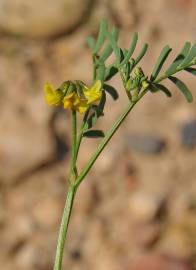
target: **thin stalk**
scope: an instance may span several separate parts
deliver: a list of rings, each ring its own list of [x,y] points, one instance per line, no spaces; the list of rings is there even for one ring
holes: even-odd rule
[[[128,115],[135,105],[140,99],[140,97],[138,100],[134,102],[130,102],[127,108],[126,109],[120,116],[114,124],[110,131],[108,131],[106,135],[98,147],[96,151],[90,159],[87,164],[78,177],[75,183],[75,187],[77,188],[88,173],[101,153],[105,147],[111,139],[122,123]]]
[[[184,70],[184,69],[192,66],[196,63],[192,62],[188,65],[184,66],[178,68],[172,73],[168,75],[169,74],[164,74],[154,81],[155,83],[159,83],[163,80],[168,78],[168,77],[173,75],[178,72]]]
[[[54,270],[61,270],[62,268],[62,263],[64,251],[64,247],[67,234],[68,227],[70,219],[72,209],[76,190],[74,187],[75,186],[70,185],[68,192],[64,210],[61,223],[58,240],[56,252],[56,254],[54,266]]]
[[[64,249],[65,242],[71,214],[75,196],[78,187],[89,171],[92,167],[99,156],[105,147],[109,142],[122,123],[128,115],[138,101],[145,95],[147,91],[144,91],[141,95],[138,100],[134,102],[130,102],[126,110],[121,115],[117,120],[111,129],[100,144],[97,150],[91,158],[81,173],[72,184],[70,184],[68,192],[65,206],[59,233],[56,255],[55,259],[54,270],[62,270],[62,264]],[[77,140],[77,136],[75,139],[74,137],[76,133],[76,125],[77,127],[76,119],[74,114],[72,114],[73,118],[72,119],[73,126],[72,130],[73,132],[72,155],[72,166],[75,166],[76,158],[77,160],[78,149],[81,141],[80,138],[82,138],[82,133],[79,134],[79,140]]]
[[[69,178],[69,187],[67,195],[67,197],[63,214],[60,228],[57,246],[56,253],[54,268],[54,270],[61,270],[62,266],[62,262],[63,258],[64,248],[66,237],[72,209],[75,195],[76,191],[76,189],[73,184],[73,180],[71,180],[72,176],[74,177],[74,182],[77,177],[76,159],[77,151],[77,115],[75,110],[72,110],[72,139],[71,158],[71,162],[70,166],[71,168]]]
[[[72,148],[71,159],[71,175],[73,175],[75,179],[74,180],[76,179],[77,175],[76,161],[77,149],[77,114],[75,110],[72,110],[72,146],[71,150]]]

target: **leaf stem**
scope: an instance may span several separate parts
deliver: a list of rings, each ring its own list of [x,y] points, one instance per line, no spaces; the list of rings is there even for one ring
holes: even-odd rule
[[[75,110],[72,110],[72,145],[71,152],[72,150],[71,157],[71,176],[73,175],[74,177],[74,181],[77,177],[77,173],[78,175],[76,165],[77,145],[77,114]]]
[[[146,92],[136,101],[134,102],[129,102],[129,104],[125,111],[123,112],[114,124],[110,131],[107,132],[106,135],[98,147],[96,151],[90,159],[87,164],[82,171],[78,177],[74,185],[77,188],[83,180],[90,170],[101,153],[105,147],[109,142],[122,123],[128,115],[135,105],[143,96]]]
[[[64,249],[65,242],[67,234],[68,227],[70,219],[72,209],[75,196],[76,192],[76,188],[72,185],[69,186],[67,197],[63,214],[60,228],[57,246],[56,253],[55,261],[54,266],[54,270],[61,270],[62,268],[62,264]]]
[[[192,66],[196,63],[192,62],[191,63],[185,66],[183,66],[178,68],[173,72],[169,74],[164,73],[166,74],[164,74],[154,81],[154,83],[159,83],[163,80],[166,79],[171,76],[180,71],[184,70],[184,69]]]

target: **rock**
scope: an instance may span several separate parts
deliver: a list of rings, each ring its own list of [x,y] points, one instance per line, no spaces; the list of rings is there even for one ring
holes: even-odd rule
[[[133,229],[133,233],[132,240],[135,245],[144,248],[144,247],[146,248],[150,247],[156,243],[159,239],[161,234],[161,226],[159,223],[143,224],[138,224],[138,223],[134,225]]]
[[[165,149],[166,145],[165,141],[162,139],[158,138],[154,136],[149,135],[131,134],[130,133],[127,137],[126,141],[127,143],[127,147],[131,150],[133,150],[147,154],[158,154],[162,152]]]
[[[76,261],[80,260],[82,256],[80,251],[81,250],[76,249],[72,250],[70,254],[72,259],[75,261]]]
[[[151,221],[162,212],[164,204],[164,199],[159,196],[155,194],[150,194],[150,192],[139,190],[132,194],[130,198],[129,205],[130,212],[133,219],[140,222],[147,222]]]
[[[55,150],[54,141],[50,133],[48,122],[51,116],[51,111],[44,102],[43,97],[43,91],[36,87],[32,86],[32,82],[29,71],[20,58],[13,58],[9,59],[5,57],[1,56],[0,60],[2,64],[0,68],[1,93],[0,102],[1,108],[0,123],[1,121],[0,130],[1,135],[0,146],[0,163],[1,165],[0,178],[7,183],[11,180],[11,181],[35,169],[53,158]]]
[[[160,251],[171,255],[175,257],[186,259],[188,259],[194,256],[195,252],[195,246],[193,242],[195,240],[191,241],[196,237],[193,234],[191,239],[191,232],[190,227],[186,229],[186,225],[184,224],[180,226],[181,225],[175,224],[171,224],[168,229],[167,228],[162,236],[162,238],[158,244],[159,248]]]
[[[181,131],[182,143],[185,147],[190,149],[196,146],[196,120],[191,120],[193,121],[185,122],[182,126]]]
[[[35,204],[34,208],[32,211],[32,215],[34,219],[34,221],[39,227],[47,229],[56,228],[59,223],[61,215],[62,215],[62,210],[60,206],[60,201],[56,199],[50,198],[43,200],[37,202],[37,204]]]
[[[0,3],[0,27],[1,31],[17,35],[24,35],[28,37],[47,37],[57,35],[63,32],[69,32],[81,22],[86,12],[89,8],[90,0],[84,0],[83,1],[77,0],[60,0],[56,1],[36,0],[32,1],[18,0],[13,1],[11,0],[2,0]]]
[[[33,266],[38,265],[40,260],[43,260],[42,256],[40,256],[39,250],[35,247],[29,244],[30,245],[24,245],[24,246],[18,253],[15,260],[15,264],[23,269],[32,269]]]
[[[127,269],[131,270],[148,270],[146,269],[153,270],[190,270],[192,269],[189,265],[188,263],[172,257],[155,254],[150,254],[152,255],[148,255],[144,256],[137,260],[137,262],[133,263],[134,264]]]

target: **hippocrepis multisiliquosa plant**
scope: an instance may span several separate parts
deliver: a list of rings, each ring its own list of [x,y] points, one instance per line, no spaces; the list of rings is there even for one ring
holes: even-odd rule
[[[63,82],[58,88],[54,88],[52,84],[46,83],[44,87],[46,101],[48,105],[62,106],[66,109],[70,110],[72,118],[72,150],[70,166],[70,170],[68,178],[68,188],[67,197],[61,223],[54,266],[54,270],[61,270],[65,243],[70,217],[74,200],[78,187],[86,177],[90,170],[101,153],[128,115],[137,103],[149,92],[154,93],[162,91],[166,96],[171,97],[172,95],[169,89],[162,83],[167,79],[174,83],[186,98],[188,102],[192,102],[193,98],[191,93],[185,83],[175,75],[181,71],[185,71],[196,76],[196,70],[194,67],[196,64],[196,41],[192,46],[190,42],[186,42],[179,53],[169,65],[167,69],[162,72],[163,65],[172,50],[168,45],[163,48],[155,64],[151,74],[147,76],[139,65],[140,62],[147,52],[148,44],[144,44],[139,54],[135,56],[135,51],[138,39],[138,33],[134,33],[130,45],[128,49],[121,48],[118,44],[119,29],[115,27],[110,31],[106,19],[102,19],[97,39],[90,37],[87,39],[87,43],[91,50],[93,63],[93,71],[92,86],[87,86],[84,82],[77,80]],[[100,117],[104,116],[104,110],[106,103],[106,94],[111,95],[114,100],[118,100],[118,91],[107,82],[112,78],[119,73],[123,87],[127,95],[127,106],[113,125],[111,129],[105,132],[93,128]],[[77,164],[77,159],[83,137],[91,138],[96,137],[101,137],[101,142],[89,160],[81,171],[78,171]],[[112,54],[114,59],[111,65],[106,63],[108,59]],[[78,116],[82,119],[79,127]]]

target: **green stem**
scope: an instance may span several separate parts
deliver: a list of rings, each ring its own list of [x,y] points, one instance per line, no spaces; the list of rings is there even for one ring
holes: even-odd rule
[[[134,102],[130,102],[126,110],[121,115],[117,120],[111,129],[100,144],[97,150],[91,158],[81,173],[74,182],[70,184],[68,192],[65,206],[64,210],[58,239],[56,255],[55,259],[54,270],[62,270],[62,264],[64,249],[65,242],[69,223],[75,195],[78,187],[89,171],[105,147],[111,139],[122,123],[128,115],[138,101],[145,95],[147,91],[144,91],[138,99],[138,100]],[[78,150],[82,137],[81,133],[78,138],[73,137],[77,134],[76,131],[76,119],[73,113],[72,129],[73,133],[72,154],[72,162],[71,166],[75,166],[75,164],[77,157]]]
[[[111,139],[122,123],[128,115],[135,105],[141,98],[138,99],[138,100],[134,102],[130,102],[127,108],[126,109],[120,116],[114,124],[110,131],[108,131],[108,132],[98,147],[96,151],[92,157],[90,159],[87,164],[78,177],[75,183],[75,187],[77,188],[88,173],[101,153],[105,147]]]
[[[76,191],[76,187],[75,189],[71,184],[68,191],[68,192],[64,210],[61,223],[58,240],[56,252],[56,254],[54,266],[54,270],[61,270],[62,268],[62,262],[63,258],[64,248],[67,232],[71,214],[72,209],[75,195]]]
[[[74,180],[76,179],[77,175],[76,161],[77,149],[77,114],[75,110],[72,110],[72,146],[71,150],[72,148],[71,159],[71,175],[73,175],[75,179]]]
[[[192,62],[188,65],[184,66],[178,68],[172,73],[168,75],[169,74],[164,74],[154,81],[154,83],[158,83],[165,79],[166,79],[170,76],[174,75],[176,73],[185,69],[186,68],[190,67],[194,65],[194,62]]]
[[[71,168],[69,178],[69,187],[67,197],[63,214],[60,228],[57,246],[56,253],[54,268],[54,270],[61,270],[62,266],[62,262],[66,237],[69,223],[71,213],[73,205],[76,189],[73,184],[77,177],[77,169],[76,165],[77,153],[77,115],[75,110],[72,110],[72,141],[71,164]],[[73,175],[74,179],[71,179]]]

